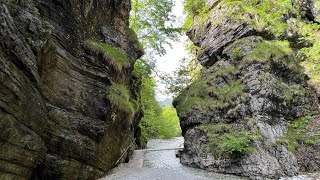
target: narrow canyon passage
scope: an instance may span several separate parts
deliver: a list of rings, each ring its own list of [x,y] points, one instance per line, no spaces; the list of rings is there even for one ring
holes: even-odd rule
[[[207,171],[195,168],[189,167],[180,163],[180,159],[176,157],[177,149],[182,149],[184,141],[183,137],[176,137],[172,139],[161,140],[159,139],[151,140],[148,142],[147,149],[136,150],[128,163],[121,164],[120,166],[114,169],[105,177],[99,180],[246,180],[247,178],[238,176],[222,174]],[[293,177],[283,177],[279,180],[319,180],[320,173],[313,173],[309,174],[301,175]]]
[[[181,164],[179,158],[175,158],[176,149],[183,147],[183,137],[176,137],[176,138],[165,140],[152,140],[148,142],[147,149],[143,150],[137,150],[133,156],[127,164],[124,164],[115,169],[107,176],[100,180],[208,180],[212,179],[223,180],[237,180],[246,179],[240,177],[228,175],[219,174],[189,167]]]
[[[86,0],[0,0],[0,180],[96,180],[101,178],[115,180],[198,180],[215,179],[219,180],[248,178],[254,180],[316,180],[320,178],[320,0]],[[183,146],[183,151],[176,158],[176,150]]]

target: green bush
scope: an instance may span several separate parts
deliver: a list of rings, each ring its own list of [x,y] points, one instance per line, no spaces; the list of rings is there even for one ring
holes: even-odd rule
[[[208,142],[206,146],[206,150],[214,155],[219,158],[229,156],[240,156],[255,149],[253,143],[253,141],[259,137],[259,135],[253,133],[249,130],[247,130],[240,125],[232,124],[219,123],[217,124],[206,124],[199,127],[206,132],[208,138]]]

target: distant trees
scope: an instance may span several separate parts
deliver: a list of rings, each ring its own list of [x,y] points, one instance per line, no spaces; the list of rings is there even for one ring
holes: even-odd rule
[[[153,77],[155,69],[155,62],[154,55],[163,55],[166,53],[165,49],[165,45],[170,45],[170,41],[177,38],[181,29],[174,26],[174,17],[171,13],[174,4],[172,0],[132,0],[132,9],[130,19],[130,26],[133,31],[135,31],[141,44],[145,48],[146,55],[144,56],[136,62],[134,71],[135,75],[141,80],[142,85],[142,89],[140,93],[142,106],[144,112],[144,116],[139,124],[141,131],[141,138],[142,144],[147,142],[148,139],[155,138],[171,138],[181,134],[179,123],[179,120],[173,107],[169,107],[163,108],[155,98],[155,89],[156,83]]]
[[[139,125],[141,132],[141,139],[142,145],[146,143],[148,139],[157,138],[170,138],[181,135],[181,132],[179,122],[176,112],[174,108],[170,106],[165,108],[161,106],[155,97],[155,91],[154,89],[156,84],[154,79],[150,76],[151,72],[151,68],[141,61],[139,60],[135,63],[135,68],[133,72],[135,76],[141,77],[142,88],[140,94],[141,98],[142,108],[144,112],[144,116],[141,121]]]

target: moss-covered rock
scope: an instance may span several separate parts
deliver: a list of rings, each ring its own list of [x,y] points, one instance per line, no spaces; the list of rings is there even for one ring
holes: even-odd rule
[[[131,94],[128,88],[125,84],[114,84],[110,86],[108,91],[107,94],[107,98],[111,103],[114,108],[119,110],[120,111],[125,113],[128,114],[130,121],[132,124],[132,119],[138,109],[138,105],[136,100],[133,99]]]
[[[315,44],[310,37],[317,37],[315,34],[306,37],[306,31],[313,33],[317,32],[317,26],[306,20],[297,6],[289,1],[272,0],[260,1],[253,1],[249,0],[235,1],[223,0],[201,5],[201,10],[195,10],[193,25],[188,34],[194,44],[200,47],[199,62],[206,67],[198,78],[175,99],[174,104],[177,110],[185,139],[185,149],[181,156],[181,162],[212,171],[246,176],[252,179],[275,179],[281,176],[289,176],[297,174],[307,166],[311,169],[316,169],[320,163],[316,160],[307,162],[308,165],[302,165],[301,160],[294,149],[305,147],[312,152],[320,150],[318,146],[312,145],[314,138],[307,138],[306,123],[302,117],[319,113],[315,91],[307,84],[308,80],[301,65],[301,48],[308,44]],[[304,127],[294,128],[296,124]]]
[[[86,40],[85,43],[86,48],[87,48],[91,51],[97,55],[102,55],[103,59],[108,62],[109,65],[116,71],[120,72],[124,69],[130,67],[131,63],[127,57],[124,51],[116,47],[114,47],[108,44],[94,40]]]

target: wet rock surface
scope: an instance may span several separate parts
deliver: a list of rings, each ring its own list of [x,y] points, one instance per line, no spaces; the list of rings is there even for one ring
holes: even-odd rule
[[[22,1],[11,1],[5,0],[0,3],[0,147],[0,179],[96,179],[124,160],[117,161],[134,139],[135,129],[142,112],[137,112],[133,119],[113,106],[106,96],[110,86],[120,80],[130,88],[130,95],[132,99],[139,99],[136,94],[139,90],[139,85],[134,85],[132,80],[131,71],[135,60],[142,55],[142,50],[138,49],[137,40],[130,38],[128,28],[128,22],[130,7],[130,1],[106,1],[102,0],[94,1],[61,1],[57,0],[41,1],[26,0]],[[116,73],[108,61],[85,49],[84,42],[89,39],[95,39],[123,51],[130,61],[130,67]]]

